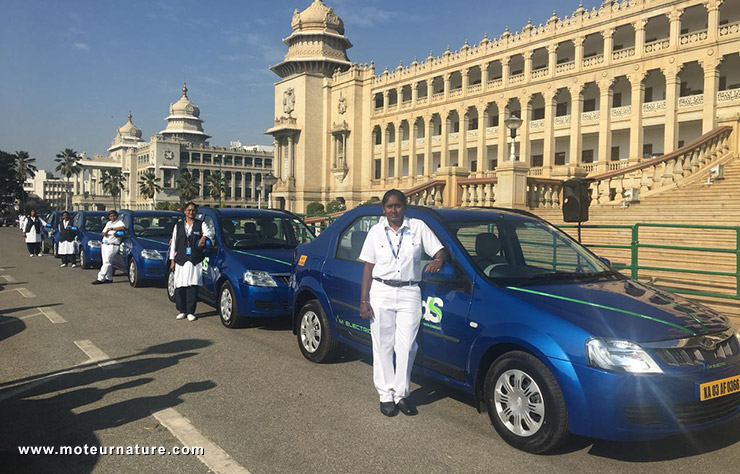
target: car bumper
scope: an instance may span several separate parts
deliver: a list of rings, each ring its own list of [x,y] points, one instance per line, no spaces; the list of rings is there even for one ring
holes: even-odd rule
[[[252,286],[241,283],[239,286],[238,304],[239,316],[244,317],[279,317],[290,315],[289,292],[289,288],[285,285],[281,285],[277,287],[262,287]]]
[[[166,260],[140,259],[137,262],[139,274],[139,278],[149,280],[164,280],[166,276]]]
[[[101,247],[88,247],[85,251],[88,262],[92,263],[96,263],[98,264],[102,263],[101,251]]]
[[[659,438],[677,434],[706,429],[740,416],[740,392],[700,402],[699,388],[700,384],[740,375],[740,360],[720,370],[704,370],[700,367],[673,367],[667,373],[639,375],[609,372],[585,366],[573,366],[577,383],[569,392],[576,404],[569,406],[572,429],[574,433],[602,439],[619,440],[629,440]]]

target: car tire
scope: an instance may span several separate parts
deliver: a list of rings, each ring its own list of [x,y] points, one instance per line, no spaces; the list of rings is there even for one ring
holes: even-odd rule
[[[54,243],[53,248],[53,256],[56,258],[60,258],[60,256],[58,252],[58,244],[56,243]]]
[[[238,309],[233,288],[227,280],[221,287],[218,294],[217,304],[221,322],[227,328],[232,329],[240,327],[242,322],[238,315]]]
[[[86,258],[84,249],[81,249],[79,253],[79,257],[80,267],[83,269],[90,269],[91,267],[90,263],[89,262]]]
[[[42,250],[43,254],[48,254],[50,251],[49,247],[47,246],[46,241],[42,239]]]
[[[297,326],[297,337],[300,350],[305,358],[315,363],[322,363],[329,362],[336,354],[338,344],[332,334],[328,319],[320,303],[316,299],[307,301],[301,308],[296,322]]]
[[[539,359],[528,353],[520,351],[513,351],[503,355],[496,360],[487,372],[484,384],[484,397],[489,416],[494,427],[498,433],[507,443],[516,448],[529,453],[538,454],[554,450],[567,440],[569,433],[567,409],[562,392],[555,378],[550,371]]]
[[[130,258],[128,268],[128,281],[132,287],[142,287],[142,281],[139,275],[138,267],[134,258]]]
[[[169,301],[174,303],[176,298],[175,297],[175,289],[176,291],[175,282],[175,278],[174,271],[168,269],[166,281],[167,283],[166,289]]]

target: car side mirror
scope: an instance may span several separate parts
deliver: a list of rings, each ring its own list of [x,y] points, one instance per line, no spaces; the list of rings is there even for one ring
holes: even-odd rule
[[[46,226],[44,227],[51,229],[52,227],[53,226],[49,223],[48,223],[44,225]]]
[[[115,237],[123,238],[126,237],[126,234],[124,230],[119,230],[114,233]]]
[[[599,257],[600,260],[608,266],[611,267],[611,263],[609,259],[604,257]]]
[[[453,265],[450,263],[444,262],[439,271],[435,273],[424,271],[421,279],[425,282],[436,284],[452,284],[458,280],[458,276]]]
[[[75,231],[75,232],[79,230],[77,226],[72,226],[71,225],[70,230]]]
[[[210,253],[214,252],[218,249],[218,245],[211,239],[210,238],[206,238],[205,245],[203,249],[205,253]]]

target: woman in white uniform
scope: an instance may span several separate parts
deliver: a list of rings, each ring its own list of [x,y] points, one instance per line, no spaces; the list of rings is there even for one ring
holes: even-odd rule
[[[369,230],[359,258],[364,264],[361,286],[360,316],[365,319],[371,319],[370,326],[372,342],[374,383],[380,398],[380,412],[387,416],[395,416],[398,410],[411,417],[417,413],[415,406],[408,400],[411,372],[417,349],[416,337],[420,325],[422,313],[420,282],[422,250],[435,259],[426,266],[427,272],[438,272],[447,257],[446,250],[432,231],[422,220],[405,218],[406,197],[400,190],[392,189],[385,193],[382,202],[384,217]]]
[[[169,258],[171,262],[171,270],[174,271],[176,307],[178,311],[177,320],[186,319],[190,321],[196,321],[195,312],[196,308],[198,289],[202,284],[203,258],[204,260],[203,248],[206,243],[206,238],[214,239],[213,231],[202,221],[195,218],[198,209],[195,203],[189,201],[184,208],[185,219],[179,222],[173,229],[169,253]]]
[[[76,232],[71,229],[72,223],[68,212],[65,210],[62,214],[61,219],[58,225],[58,243],[57,252],[60,257],[62,262],[60,266],[65,267],[69,265],[72,267],[76,267],[75,258],[75,236]]]
[[[42,238],[41,229],[47,224],[44,220],[37,216],[35,209],[31,209],[28,216],[24,218],[22,229],[27,248],[30,254],[29,256],[32,257],[35,255],[42,257],[41,248],[41,242]]]

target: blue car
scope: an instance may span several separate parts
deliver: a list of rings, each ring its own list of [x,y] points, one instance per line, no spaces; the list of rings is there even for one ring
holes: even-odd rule
[[[627,278],[564,233],[529,212],[500,209],[436,209],[409,207],[406,215],[424,220],[452,255],[440,273],[425,273],[421,284],[423,317],[418,337],[416,371],[469,394],[486,407],[493,426],[506,442],[527,452],[541,453],[555,449],[572,434],[611,440],[629,440],[655,438],[707,428],[738,417],[740,402],[740,333],[730,325],[726,317],[706,307]],[[344,214],[315,240],[296,249],[292,287],[294,328],[302,355],[314,362],[329,361],[340,343],[370,352],[370,324],[358,315],[363,264],[358,258],[365,236],[381,215],[381,206],[363,206]]]
[[[103,211],[83,211],[77,211],[72,221],[73,225],[72,229],[78,232],[76,238],[78,245],[78,257],[80,268],[87,269],[102,263],[101,254],[101,233],[108,220],[107,212]]]
[[[58,253],[59,233],[58,226],[61,220],[62,211],[53,211],[47,216],[46,225],[42,230],[42,251],[47,254],[52,252],[54,257],[59,257]],[[76,211],[68,211],[71,220],[73,221],[77,213]]]
[[[239,327],[247,317],[288,317],[290,313],[289,284],[294,249],[300,244],[311,241],[314,237],[312,231],[295,215],[286,211],[250,209],[224,209],[202,208],[198,218],[204,221],[215,233],[215,245],[207,250],[204,262],[203,283],[199,290],[199,298],[218,309],[222,324],[229,329]],[[174,302],[174,273],[168,276],[168,297]]]
[[[164,282],[166,278],[169,242],[174,227],[183,217],[182,212],[153,210],[120,210],[119,219],[123,221],[126,227],[126,231],[118,251],[113,260],[113,267],[127,274],[129,283],[133,287],[138,287],[148,283],[159,281]]]

